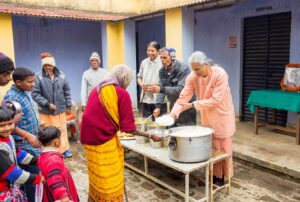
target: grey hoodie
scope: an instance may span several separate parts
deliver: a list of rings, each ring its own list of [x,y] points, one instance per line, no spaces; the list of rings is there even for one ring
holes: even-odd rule
[[[64,74],[56,68],[55,67],[54,72],[55,76],[53,80],[53,82],[49,76],[48,77],[44,71],[37,73],[35,77],[35,86],[32,92],[32,97],[34,101],[38,104],[39,108],[39,112],[52,115],[59,114],[66,111],[66,108],[71,106],[72,105],[71,100],[70,88],[67,80]],[[56,111],[52,111],[48,108],[50,103],[56,105],[57,108]]]

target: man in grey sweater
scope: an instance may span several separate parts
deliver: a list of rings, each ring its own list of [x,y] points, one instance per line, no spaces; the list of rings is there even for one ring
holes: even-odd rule
[[[90,68],[84,72],[82,77],[81,92],[81,100],[82,110],[83,112],[87,103],[88,97],[90,93],[95,86],[100,83],[100,81],[104,76],[107,72],[108,71],[100,67],[101,61],[99,54],[97,52],[93,52],[90,57]]]
[[[185,64],[182,63],[175,58],[175,49],[169,49],[165,47],[159,50],[160,57],[164,68],[160,68],[159,77],[159,85],[154,85],[150,87],[151,92],[158,93],[156,100],[156,108],[153,112],[154,116],[158,116],[161,111],[161,107],[164,102],[166,96],[170,104],[170,108],[172,108],[176,101],[179,97],[179,95],[185,84],[186,77],[189,75],[190,71],[189,67]],[[191,125],[196,125],[196,112],[194,108],[186,111],[182,114],[179,117],[176,121],[175,126]],[[191,101],[195,100],[194,96]]]

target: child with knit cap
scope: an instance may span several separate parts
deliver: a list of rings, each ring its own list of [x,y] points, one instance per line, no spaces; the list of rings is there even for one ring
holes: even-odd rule
[[[59,151],[67,158],[72,156],[68,139],[66,121],[66,113],[70,112],[71,106],[71,97],[69,84],[64,73],[57,68],[55,60],[53,56],[49,53],[42,53],[41,55],[42,71],[36,74],[35,79],[36,84],[33,90],[32,95],[33,100],[38,104],[40,114],[41,122],[45,122],[45,126],[54,126],[60,129],[61,133],[61,145]]]

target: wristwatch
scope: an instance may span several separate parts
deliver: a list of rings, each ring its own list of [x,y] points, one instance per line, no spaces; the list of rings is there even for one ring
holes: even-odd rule
[[[194,102],[192,102],[192,106],[194,109]]]

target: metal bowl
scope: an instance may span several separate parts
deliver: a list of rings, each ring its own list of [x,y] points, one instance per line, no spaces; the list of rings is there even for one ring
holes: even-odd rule
[[[148,138],[143,136],[137,136],[139,135],[135,136],[136,140],[136,143],[140,144],[144,144],[148,142]]]
[[[18,102],[14,101],[7,101],[5,104],[6,108],[11,110],[14,114],[17,114],[22,113],[22,107]]]
[[[168,147],[169,143],[169,135],[170,133],[168,129],[156,128],[155,129],[149,130],[146,132],[148,133],[156,135],[160,137],[161,137],[161,141],[155,142],[151,139],[150,138],[151,147],[156,148],[164,147]]]
[[[158,141],[156,142],[151,139],[150,138],[150,143],[151,147],[156,149],[157,148],[161,148],[163,145],[163,140]]]
[[[145,131],[147,130],[147,125],[152,122],[152,121],[142,117],[137,117],[139,118],[135,118],[135,124],[137,128],[138,129],[144,132]]]

